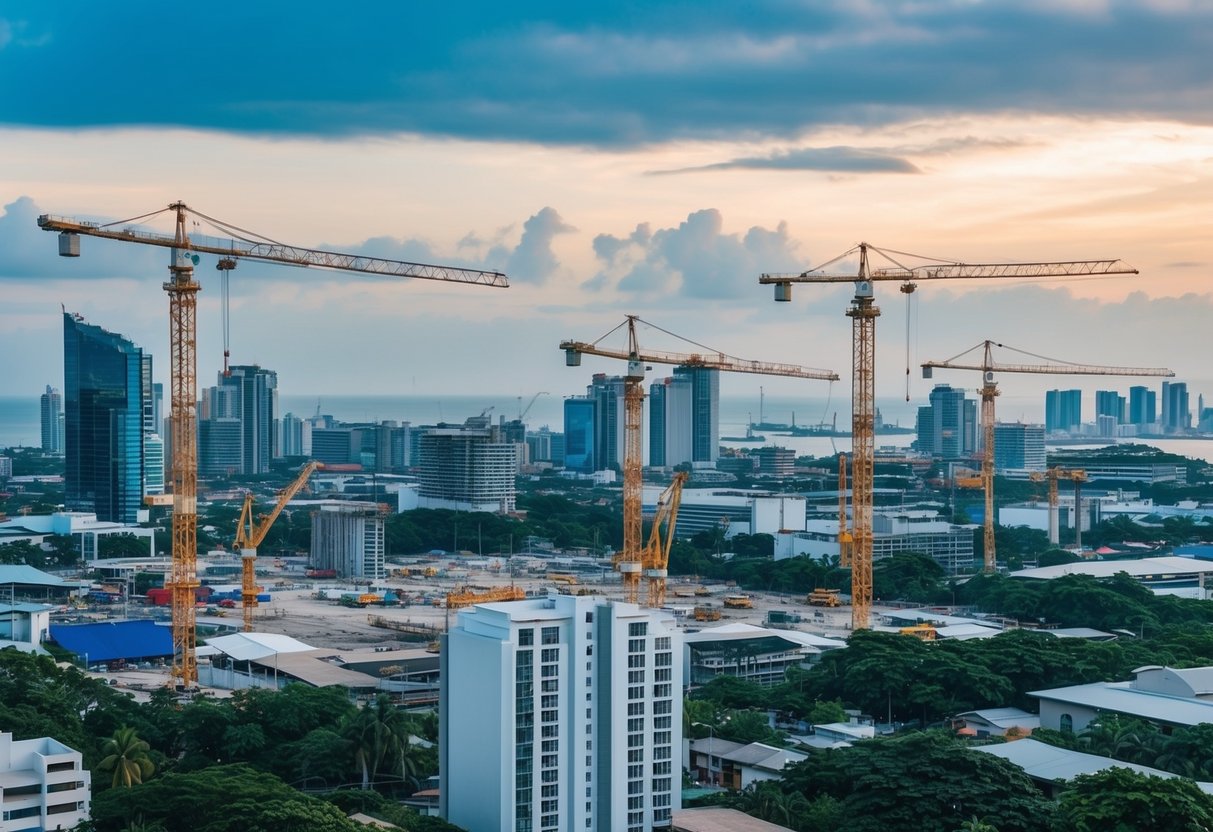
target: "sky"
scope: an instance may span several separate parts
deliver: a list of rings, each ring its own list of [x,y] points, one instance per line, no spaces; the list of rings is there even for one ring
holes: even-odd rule
[[[240,228],[291,244],[409,261],[504,271],[512,284],[507,290],[242,262],[231,277],[231,359],[278,370],[280,389],[293,394],[574,394],[615,362],[587,357],[580,369],[565,368],[560,340],[597,340],[631,313],[701,345],[740,357],[834,370],[843,377],[831,395],[850,397],[850,284],[796,286],[792,303],[776,304],[758,274],[812,269],[865,241],[888,250],[972,263],[1119,258],[1140,271],[1137,276],[1071,281],[956,281],[921,287],[908,301],[890,282],[878,286],[877,394],[900,395],[927,396],[918,364],[955,355],[986,339],[1068,362],[1170,368],[1196,392],[1213,393],[1213,289],[1213,5],[1204,0],[776,0],[766,2],[376,3],[65,4],[11,0],[0,6],[0,395],[32,395],[63,382],[61,305],[150,349],[167,382],[167,249],[83,238],[80,259],[57,258],[55,240],[35,223],[45,213],[110,222],[152,213],[177,200]],[[220,291],[213,258],[202,257],[198,326],[199,380],[209,384],[222,362]],[[825,395],[827,383],[733,375],[721,383],[725,394]],[[1021,376],[1001,381],[1010,396],[1032,396],[1050,387],[1127,388],[1133,380]],[[641,347],[689,352],[699,348],[644,326]],[[976,388],[978,374],[938,371],[935,380]],[[856,261],[844,257],[831,271],[853,274]],[[159,218],[145,228],[171,232]]]

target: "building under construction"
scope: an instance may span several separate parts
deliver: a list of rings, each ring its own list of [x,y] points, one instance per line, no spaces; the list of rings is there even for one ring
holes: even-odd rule
[[[379,580],[385,577],[384,556],[384,520],[378,505],[370,502],[326,501],[317,506],[312,514],[312,529],[310,559],[311,567],[318,570],[334,570],[339,578]]]

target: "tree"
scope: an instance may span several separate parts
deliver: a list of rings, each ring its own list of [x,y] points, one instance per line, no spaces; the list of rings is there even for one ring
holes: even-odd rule
[[[363,707],[347,720],[342,730],[342,734],[350,744],[355,763],[361,775],[362,790],[369,789],[372,781],[378,777],[381,767],[386,764],[388,771],[398,774],[401,779],[407,779],[413,770],[409,753],[409,743],[410,723],[405,714],[395,707],[388,696],[380,694],[374,702]]]
[[[1166,779],[1142,774],[1123,768],[1111,768],[1097,773],[1073,778],[1059,800],[1052,832],[1131,832],[1135,830],[1166,830],[1170,832],[1207,832],[1213,828],[1213,798],[1205,794],[1191,781],[1181,778]]]
[[[138,737],[133,728],[123,727],[116,731],[112,737],[106,741],[103,747],[104,757],[98,765],[100,771],[113,771],[112,786],[129,788],[142,783],[154,773],[155,767],[148,756],[149,744]]]

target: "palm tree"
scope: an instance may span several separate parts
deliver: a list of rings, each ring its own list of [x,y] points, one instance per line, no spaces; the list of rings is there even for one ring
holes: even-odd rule
[[[405,714],[394,706],[388,696],[380,694],[374,702],[361,708],[347,720],[342,730],[342,734],[352,746],[355,763],[361,771],[361,789],[369,789],[372,780],[377,778],[381,765],[387,762],[391,770],[398,770],[401,778],[407,778],[415,768],[409,754],[410,721]]]
[[[105,741],[102,752],[105,755],[99,764],[99,769],[103,771],[113,770],[112,785],[128,787],[140,784],[154,773],[154,765],[147,753],[150,748],[147,742],[139,738],[134,729],[125,726],[116,730],[113,736]]]

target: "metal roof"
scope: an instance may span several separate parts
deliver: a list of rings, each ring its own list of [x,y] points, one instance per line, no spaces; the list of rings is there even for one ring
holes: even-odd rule
[[[11,604],[6,602],[0,602],[0,613],[16,612],[33,613],[41,612],[56,609],[53,605],[33,603],[25,603],[19,602],[15,604]]]
[[[796,630],[771,629],[744,623],[731,623],[684,634],[684,644],[693,645],[701,645],[705,643],[771,639],[778,639],[788,644],[785,649],[806,648],[831,649],[846,647],[846,641],[827,638]]]
[[[161,657],[171,657],[174,653],[171,629],[152,620],[130,620],[79,624],[50,624],[50,638],[64,648],[81,657],[87,657],[88,663]]]
[[[1000,728],[1021,727],[1039,728],[1040,722],[1039,716],[1014,707],[972,710],[957,715],[959,719],[972,718]]]
[[[1213,723],[1213,702],[1164,694],[1132,688],[1129,682],[1095,683],[1028,692],[1033,697],[1078,705],[1097,710],[1135,716],[1152,721],[1176,725],[1191,726],[1204,723]]]
[[[1111,768],[1125,768],[1142,774],[1164,778],[1174,778],[1178,776],[1172,773],[1144,766],[1095,755],[1068,750],[1030,739],[1022,739],[1006,743],[976,747],[974,750],[1003,758],[1023,769],[1033,779],[1049,781],[1067,781],[1079,775],[1092,774]],[[1213,784],[1197,782],[1197,786],[1207,793],[1213,793]]]
[[[236,661],[255,661],[279,654],[313,651],[315,648],[288,636],[276,634],[251,632],[214,637],[207,640],[207,645],[216,648]]]
[[[1010,573],[1010,577],[1044,579],[1051,579],[1072,574],[1080,574],[1098,578],[1109,578],[1122,571],[1133,577],[1154,577],[1166,575],[1187,575],[1201,573],[1213,573],[1213,564],[1187,557],[1165,557],[1101,561],[1088,561],[1022,570]]]
[[[68,581],[30,566],[22,564],[16,565],[7,565],[0,565],[0,585],[16,584],[60,588],[74,588],[80,586],[80,582]]]
[[[790,832],[789,828],[756,818],[734,809],[718,807],[700,807],[672,811],[671,827],[674,832]]]

